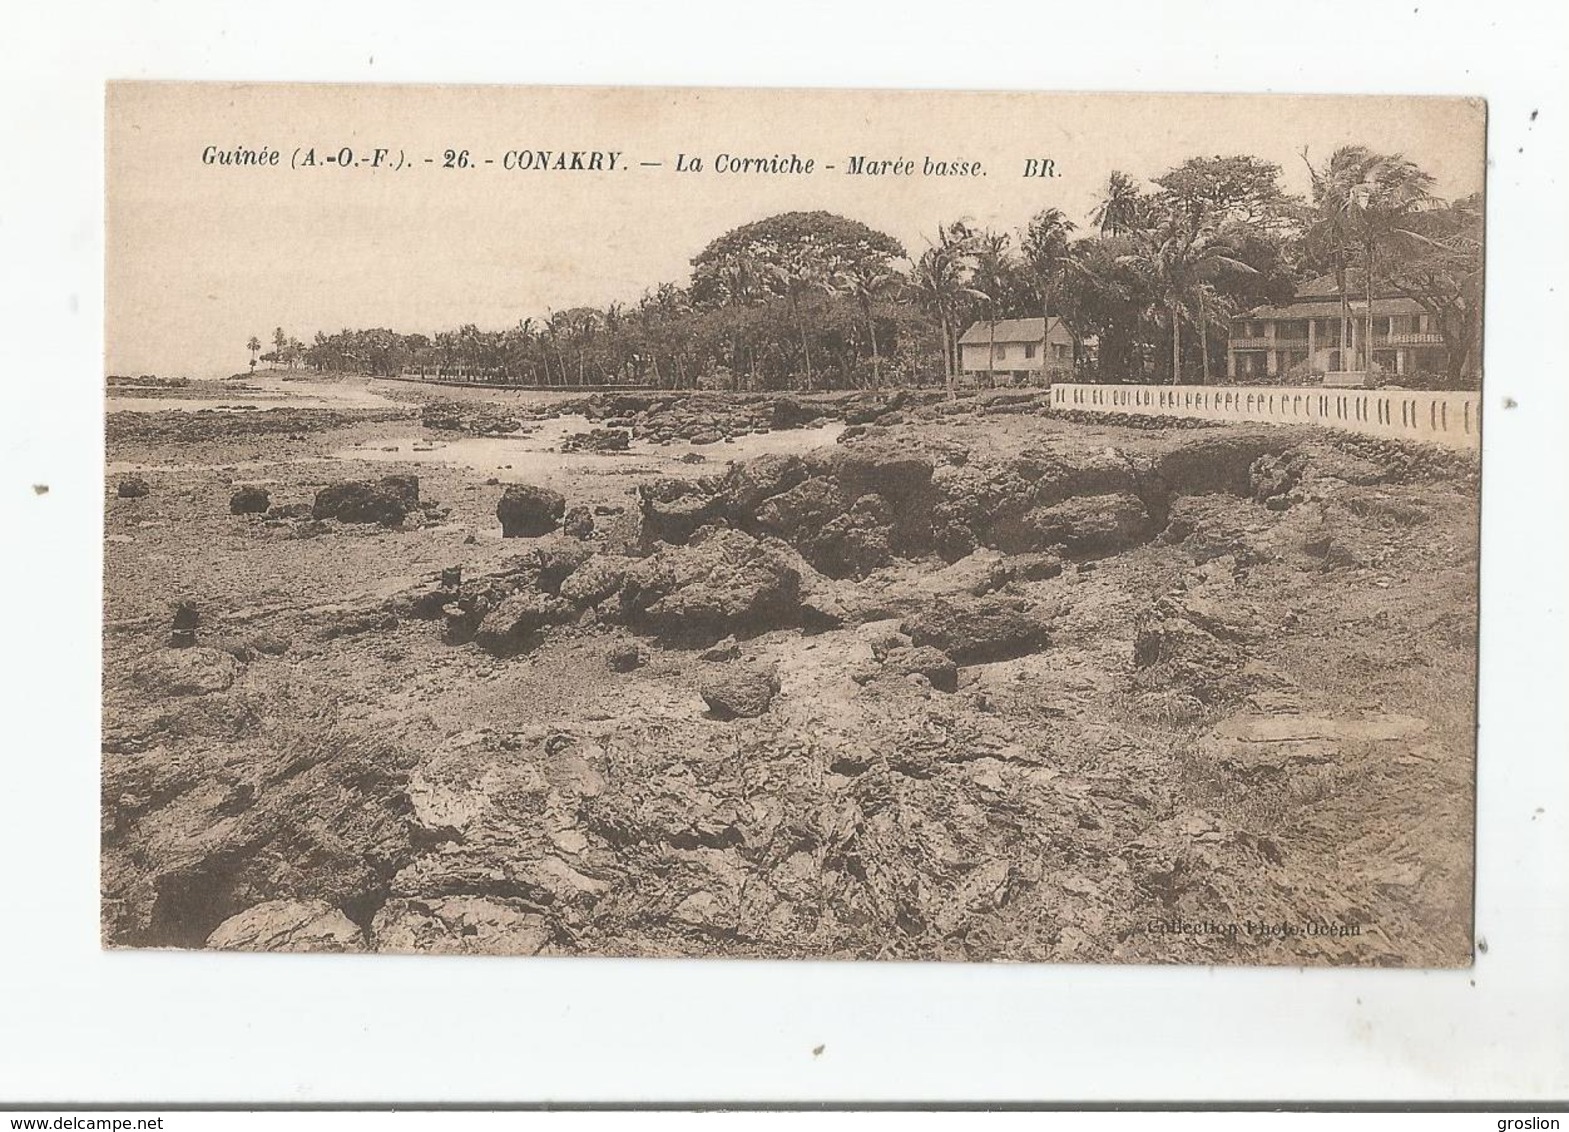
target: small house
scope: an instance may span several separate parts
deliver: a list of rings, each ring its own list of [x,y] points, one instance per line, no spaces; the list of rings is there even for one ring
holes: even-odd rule
[[[1074,371],[1074,339],[1061,319],[1037,317],[974,322],[959,339],[961,373],[978,381],[988,377],[993,385],[1000,380],[1013,384],[1071,378]]]

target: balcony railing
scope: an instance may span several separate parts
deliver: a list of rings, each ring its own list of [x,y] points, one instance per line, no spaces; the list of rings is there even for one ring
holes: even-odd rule
[[[1409,347],[1414,346],[1441,346],[1445,343],[1442,334],[1431,332],[1407,332],[1374,335],[1373,344],[1375,348]],[[1261,349],[1308,350],[1309,340],[1305,338],[1232,337],[1229,341],[1231,349]],[[1318,335],[1314,338],[1312,343],[1315,350],[1339,349],[1340,344],[1335,336]],[[1353,340],[1360,346],[1360,337]]]

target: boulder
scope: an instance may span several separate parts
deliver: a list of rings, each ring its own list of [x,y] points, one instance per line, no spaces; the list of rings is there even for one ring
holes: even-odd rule
[[[621,613],[634,625],[662,635],[718,637],[737,632],[748,633],[794,624],[799,618],[801,574],[781,555],[744,532],[730,528],[717,528],[703,532],[687,546],[666,548],[628,567],[621,599]]]
[[[289,952],[360,952],[366,950],[364,935],[360,928],[340,910],[322,900],[298,900],[280,899],[261,903],[226,919],[213,930],[206,942],[207,948],[234,951]]]
[[[774,670],[739,664],[725,665],[703,680],[700,686],[700,693],[715,718],[723,720],[758,717],[767,711],[781,685]]]
[[[570,509],[565,514],[562,525],[562,532],[570,537],[585,540],[591,537],[594,531],[595,525],[592,511],[586,506],[579,505]]]
[[[570,622],[576,618],[576,610],[567,602],[551,595],[531,590],[523,590],[507,598],[484,614],[477,627],[474,637],[475,642],[489,651],[504,653],[525,649],[535,643],[536,636],[544,629],[552,625]]]
[[[1140,497],[1124,493],[1076,496],[1051,506],[1035,508],[1028,513],[1026,520],[1037,533],[1039,547],[1059,545],[1070,555],[1112,554],[1131,548],[1152,538],[1157,528]]]
[[[769,498],[756,509],[755,516],[756,524],[761,530],[778,535],[793,543],[797,542],[806,534],[818,531],[847,510],[847,503],[834,481],[818,476],[801,481],[787,490]]]
[[[770,453],[734,465],[721,484],[727,510],[737,521],[748,522],[756,518],[758,508],[768,499],[789,490],[807,478],[808,472],[804,462],[798,456],[780,453]]]
[[[387,526],[397,526],[417,503],[417,478],[410,476],[390,476],[377,483],[359,480],[341,481],[330,484],[318,491],[312,506],[312,518],[319,521],[333,519],[343,522],[375,522]]]
[[[739,642],[732,636],[723,639],[700,653],[699,659],[707,662],[720,663],[738,659],[741,653]]]
[[[117,484],[117,497],[122,498],[139,498],[147,496],[150,491],[150,487],[146,480],[139,476],[132,476],[123,477]]]
[[[379,488],[396,499],[408,510],[412,510],[420,505],[419,486],[419,477],[411,474],[394,474],[383,477],[379,482]]]
[[[554,532],[563,518],[566,505],[564,496],[550,489],[528,484],[514,484],[507,487],[497,505],[496,514],[501,524],[503,537],[536,537]]]
[[[891,506],[883,496],[869,492],[857,499],[848,512],[830,520],[815,534],[801,540],[800,548],[807,560],[830,577],[862,577],[892,561],[895,517]]]
[[[828,459],[828,473],[837,483],[845,498],[852,501],[866,494],[875,493],[895,504],[906,503],[929,492],[933,473],[933,464],[930,458],[903,445],[886,440],[867,440],[859,443],[836,447]]]
[[[587,432],[572,434],[564,440],[561,447],[563,452],[584,452],[599,453],[628,451],[632,434],[625,429],[611,428],[595,428]]]
[[[613,672],[629,672],[641,666],[645,662],[639,646],[631,642],[613,644],[606,654],[606,666]]]
[[[962,664],[983,663],[1007,659],[1040,651],[1049,643],[1048,625],[1042,618],[1024,609],[1020,603],[995,597],[939,599],[929,607],[904,620],[900,628],[917,646],[930,645]]]
[[[536,552],[537,570],[537,579],[539,587],[549,593],[559,593],[563,582],[593,556],[592,549],[575,542],[555,540],[551,544],[540,546]]]
[[[724,509],[724,497],[709,489],[704,483],[674,478],[662,478],[638,485],[638,493],[644,539],[680,545],[689,541],[697,530],[720,517]]]
[[[230,510],[232,514],[260,514],[268,511],[270,503],[268,489],[255,485],[243,485],[231,495]]]
[[[560,596],[580,607],[594,606],[617,593],[624,584],[628,560],[622,558],[596,554],[581,564],[559,584]]]

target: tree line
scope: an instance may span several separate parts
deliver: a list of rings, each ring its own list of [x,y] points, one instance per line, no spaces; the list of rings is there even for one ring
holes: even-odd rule
[[[467,325],[429,335],[379,328],[320,333],[307,345],[275,328],[269,353],[252,337],[251,363],[388,376],[404,372],[521,385],[587,387],[617,384],[745,390],[877,388],[886,384],[956,384],[960,368],[958,339],[969,325],[1025,316],[1059,317],[1073,339],[1073,369],[1083,380],[1149,383],[1222,381],[1229,321],[1260,304],[1287,302],[1308,279],[1330,274],[1341,292],[1341,342],[1354,316],[1350,296],[1403,295],[1418,302],[1447,346],[1448,371],[1424,377],[1433,384],[1457,388],[1476,381],[1481,323],[1482,209],[1479,195],[1448,202],[1433,195],[1433,178],[1402,156],[1344,145],[1318,165],[1302,154],[1312,177],[1309,197],[1285,193],[1279,165],[1246,155],[1191,158],[1143,185],[1126,172],[1113,171],[1085,232],[1055,207],[1041,210],[1020,232],[994,231],[960,218],[939,225],[917,254],[864,223],[823,211],[782,213],[726,232],[693,257],[689,284],[660,283],[634,302],[549,311],[498,331]]]

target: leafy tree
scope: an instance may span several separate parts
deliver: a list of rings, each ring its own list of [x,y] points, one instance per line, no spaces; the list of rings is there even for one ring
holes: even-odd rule
[[[253,373],[257,363],[257,355],[262,348],[262,344],[258,337],[252,334],[247,343],[247,349],[252,354],[249,365]]]
[[[1478,374],[1482,324],[1483,236],[1483,209],[1481,195],[1473,194],[1444,207],[1428,209],[1410,218],[1395,240],[1400,253],[1389,258],[1383,278],[1399,292],[1423,305],[1444,338],[1447,356],[1447,384],[1458,388]]]
[[[1298,203],[1284,193],[1279,182],[1281,171],[1278,165],[1248,155],[1192,157],[1154,180],[1158,205],[1168,211],[1186,217],[1192,227],[1217,226],[1237,221],[1264,230],[1295,223]]]

